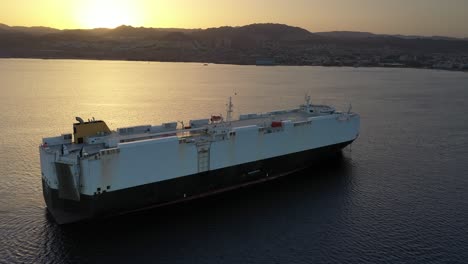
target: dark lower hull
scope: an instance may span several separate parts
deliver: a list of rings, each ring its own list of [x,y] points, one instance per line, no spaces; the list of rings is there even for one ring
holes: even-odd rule
[[[198,198],[281,177],[310,166],[315,161],[329,157],[335,154],[352,142],[352,141],[342,143],[296,153],[238,165],[221,169],[209,171],[144,185],[110,192],[105,192],[91,196],[81,194],[80,201],[67,200],[59,198],[58,190],[49,188],[43,180],[43,194],[49,211],[58,224],[70,223],[88,219],[104,217],[171,204]]]

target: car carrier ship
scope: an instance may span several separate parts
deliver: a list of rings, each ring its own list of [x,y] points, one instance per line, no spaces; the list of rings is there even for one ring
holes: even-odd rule
[[[62,224],[125,213],[193,199],[284,176],[310,166],[313,160],[340,151],[359,136],[360,116],[350,110],[341,113],[329,106],[311,104],[310,97],[306,96],[305,103],[298,108],[271,112],[240,115],[236,120],[232,120],[233,106],[230,97],[227,107],[226,117],[218,116],[190,121],[187,127],[176,122],[120,128],[113,132],[104,121],[92,120],[85,121],[78,117],[73,125],[73,133],[43,139],[39,148],[40,154],[43,194],[48,210],[58,224]]]

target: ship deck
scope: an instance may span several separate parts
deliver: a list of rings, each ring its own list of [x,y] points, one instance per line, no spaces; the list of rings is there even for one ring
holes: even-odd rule
[[[138,133],[127,135],[120,135],[116,133],[121,142],[126,142],[135,141],[153,138],[172,136],[177,136],[180,138],[188,138],[186,137],[194,138],[207,136],[206,131],[208,129],[216,127],[226,127],[229,131],[237,128],[257,125],[257,126],[265,128],[271,127],[272,122],[277,121],[284,121],[288,120],[294,123],[299,122],[307,122],[310,118],[334,115],[340,113],[328,106],[319,105],[315,107],[316,113],[308,113],[300,109],[285,110],[265,113],[261,113],[241,115],[240,119],[233,120],[229,122],[226,121],[218,123],[212,123],[197,128],[181,129],[159,133]]]
[[[225,121],[212,123],[193,128],[183,128],[154,133],[148,131],[122,134],[117,131],[113,131],[110,135],[103,136],[106,138],[112,138],[121,143],[134,142],[144,140],[177,136],[180,140],[187,139],[201,139],[210,140],[211,135],[208,135],[207,130],[215,128],[224,128],[224,130],[231,131],[237,128],[251,126],[255,126],[267,128],[272,126],[272,122],[289,121],[294,123],[301,122],[308,122],[310,118],[335,115],[340,113],[328,106],[320,105],[313,105],[315,112],[311,113],[307,112],[300,108],[288,110],[277,111],[265,113],[260,113],[241,115],[239,119],[233,120],[229,122]],[[106,148],[104,143],[95,144],[83,143],[79,144],[75,143],[65,144],[70,154],[79,152],[84,148],[88,155],[99,153],[99,151]],[[62,151],[63,146],[58,145],[54,146],[50,146],[50,150],[55,151]]]

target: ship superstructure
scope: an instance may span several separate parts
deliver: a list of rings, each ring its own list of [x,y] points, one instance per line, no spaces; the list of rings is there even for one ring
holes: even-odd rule
[[[340,113],[330,106],[310,104],[310,97],[306,96],[305,104],[295,109],[240,115],[237,120],[232,120],[233,105],[230,98],[225,117],[218,116],[190,121],[188,126],[180,126],[176,121],[158,125],[144,125],[120,128],[113,132],[103,121],[77,119],[73,126],[73,133],[54,137],[44,138],[40,148],[41,167],[44,197],[49,210],[58,223],[67,223],[97,217],[107,216],[192,199],[283,176],[309,166],[315,158],[338,152],[357,138],[359,133],[360,119],[359,115],[350,111]]]

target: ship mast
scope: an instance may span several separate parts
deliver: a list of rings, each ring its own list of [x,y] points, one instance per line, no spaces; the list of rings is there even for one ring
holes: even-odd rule
[[[306,110],[309,114],[311,107],[311,98],[309,94],[307,93],[306,92],[304,99],[305,99],[305,104]]]
[[[226,121],[229,122],[232,120],[232,116],[234,104],[233,106],[232,101],[232,97],[229,97],[229,101],[227,105],[225,106],[227,106],[227,110]]]

